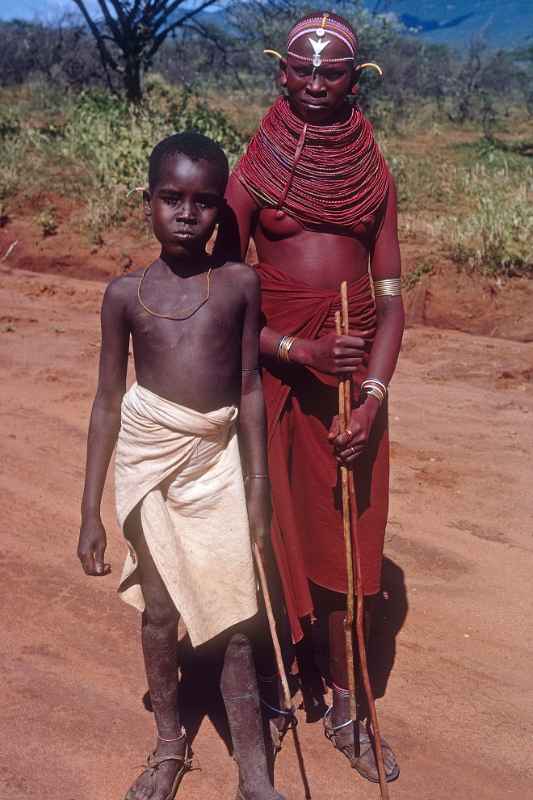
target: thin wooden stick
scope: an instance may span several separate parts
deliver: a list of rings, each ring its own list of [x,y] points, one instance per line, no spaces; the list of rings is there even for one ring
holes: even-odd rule
[[[253,542],[253,550],[256,563],[268,621],[271,636],[274,649],[276,662],[282,685],[283,695],[286,710],[293,710],[291,696],[277,632],[276,624],[271,601],[264,564],[260,550],[256,542]]]
[[[389,793],[387,784],[379,726],[372,689],[369,677],[364,628],[364,598],[362,584],[362,576],[358,535],[357,502],[353,469],[349,469],[347,477],[349,500],[349,515],[351,532],[355,547],[355,580],[357,604],[356,609],[356,631],[363,686],[365,690],[372,723],[381,796],[383,800],[389,800]],[[347,283],[343,281],[340,288],[341,298],[341,326],[343,333],[349,334],[349,317]],[[348,391],[344,387],[344,410],[345,428],[349,426],[351,417],[352,406],[351,391],[351,381],[344,382],[348,384]],[[354,563],[352,559],[348,569],[348,593],[352,585],[352,594],[351,603],[353,607],[353,575]],[[347,601],[347,607],[351,604],[348,596]],[[344,519],[344,502],[343,504],[343,521]]]
[[[290,691],[282,654],[274,615],[271,600],[263,559],[258,544],[253,542],[253,553],[257,567],[262,594],[264,599],[266,612],[278,670],[282,685],[284,706],[286,710],[294,713]],[[302,753],[295,722],[291,727],[296,754],[303,785],[306,800],[311,800],[311,794]]]
[[[352,542],[350,520],[350,504],[348,480],[348,469],[342,465],[340,469],[341,475],[343,521],[343,528],[347,573],[348,579],[346,615],[344,621],[346,663],[347,669],[350,706],[350,716],[354,721],[357,715],[355,672],[353,641],[354,605],[353,562]],[[340,432],[344,433],[346,429],[346,385],[350,381],[340,380],[338,389],[339,421]],[[336,331],[339,336],[342,332],[341,314],[337,311],[335,315]]]

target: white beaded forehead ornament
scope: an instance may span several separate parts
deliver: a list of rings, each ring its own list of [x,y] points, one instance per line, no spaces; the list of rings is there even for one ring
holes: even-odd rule
[[[328,63],[346,61],[354,61],[357,48],[357,41],[350,30],[336,20],[329,20],[326,12],[321,19],[313,18],[297,23],[291,31],[289,37],[287,50],[288,54],[300,60],[311,62],[316,69],[324,62]],[[322,57],[322,51],[326,49],[331,42],[333,38],[326,38],[326,27],[329,21],[329,26],[327,30],[328,37],[333,37],[341,41],[350,52],[350,56],[339,58],[326,58]],[[291,50],[294,43],[311,31],[315,33],[316,39],[307,35],[307,40],[311,45],[313,52],[313,57],[303,56]]]
[[[323,64],[330,64],[342,62],[355,62],[358,46],[357,37],[353,31],[339,20],[330,18],[328,13],[324,13],[322,17],[314,17],[300,21],[289,32],[287,47],[287,54],[301,61],[311,63],[313,67],[313,74]],[[333,58],[324,57],[322,53],[332,41],[331,36],[341,41],[350,52],[349,56]],[[314,55],[306,56],[301,55],[291,49],[295,42],[307,35],[307,40],[311,46]],[[376,69],[382,76],[382,70],[377,64],[365,63],[355,68],[359,70],[369,67]],[[276,51],[268,49],[263,52],[274,56],[280,60],[284,58]],[[307,34],[313,33],[316,39]]]

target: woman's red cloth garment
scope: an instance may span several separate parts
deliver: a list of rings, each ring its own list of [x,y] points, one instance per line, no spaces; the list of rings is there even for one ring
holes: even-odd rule
[[[273,498],[272,542],[281,578],[294,641],[302,638],[300,618],[312,614],[313,608],[308,581],[336,592],[347,593],[339,470],[328,437],[330,425],[338,410],[337,378],[291,364],[289,368],[274,360],[263,372],[263,384],[267,410],[269,467]],[[355,478],[358,506],[358,532],[364,593],[370,595],[379,592],[384,537],[388,507],[389,456],[386,407],[382,407],[377,416],[366,451],[355,463]],[[261,281],[262,307],[266,325],[285,334],[312,339],[321,337],[335,329],[335,311],[340,310],[339,291],[312,287],[267,264],[260,264],[256,267]],[[375,335],[376,313],[368,274],[348,286],[350,331],[352,335],[364,335],[368,355]],[[357,397],[359,384],[368,372],[364,362],[354,376],[354,392]]]

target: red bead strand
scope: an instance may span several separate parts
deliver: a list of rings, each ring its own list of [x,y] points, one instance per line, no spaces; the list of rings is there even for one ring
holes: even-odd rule
[[[370,220],[382,204],[388,190],[389,174],[383,157],[374,138],[372,126],[357,106],[353,108],[347,120],[329,125],[316,125],[306,124],[292,112],[287,98],[280,98],[265,115],[258,130],[236,168],[236,175],[255,198],[263,205],[284,211],[308,229],[320,229],[326,225],[352,229],[359,223]]]

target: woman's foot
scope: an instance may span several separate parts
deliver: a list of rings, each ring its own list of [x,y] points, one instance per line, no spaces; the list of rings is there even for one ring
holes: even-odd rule
[[[363,722],[353,722],[346,713],[339,721],[339,715],[334,715],[334,706],[326,712],[324,719],[324,727],[325,735],[333,744],[350,762],[351,766],[369,781],[379,783],[379,777],[373,740]],[[399,775],[399,768],[393,751],[385,740],[381,739],[386,780],[390,782],[396,779]]]
[[[148,756],[147,765],[128,791],[124,800],[173,800],[182,777],[190,767],[190,762],[185,732],[178,740],[170,742],[158,741],[158,745],[153,753]]]

